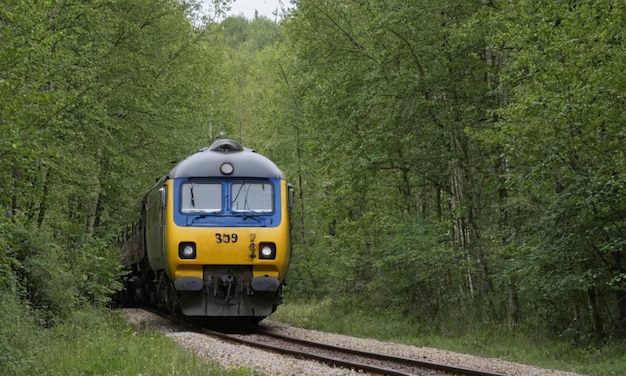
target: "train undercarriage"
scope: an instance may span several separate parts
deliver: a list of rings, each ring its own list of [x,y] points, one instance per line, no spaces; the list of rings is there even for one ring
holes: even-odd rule
[[[198,317],[246,318],[253,322],[258,322],[274,312],[278,305],[282,303],[282,285],[271,286],[268,291],[257,291],[254,287],[266,290],[265,286],[259,286],[252,283],[252,272],[250,266],[239,266],[205,265],[204,270],[204,277],[201,285],[192,291],[179,291],[164,271],[154,271],[147,268],[134,267],[126,279],[122,299],[122,303],[126,305],[138,304],[154,306],[168,313],[181,313],[185,316]]]

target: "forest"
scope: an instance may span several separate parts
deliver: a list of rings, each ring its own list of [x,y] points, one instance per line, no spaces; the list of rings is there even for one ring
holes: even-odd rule
[[[28,306],[46,328],[54,325],[83,305],[106,305],[121,283],[117,239],[136,218],[136,201],[172,164],[211,142],[221,132],[276,161],[294,185],[297,201],[293,219],[294,254],[286,299],[333,299],[333,304],[373,313],[395,312],[408,320],[443,330],[448,326],[494,325],[583,345],[626,339],[626,2],[614,0],[443,0],[292,0],[273,18],[224,17],[230,1],[160,0],[5,0],[0,8],[0,171],[0,296]]]

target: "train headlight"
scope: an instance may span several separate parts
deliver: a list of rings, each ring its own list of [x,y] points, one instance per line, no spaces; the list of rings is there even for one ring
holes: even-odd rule
[[[185,242],[179,244],[179,257],[182,259],[195,259],[196,257],[196,247],[195,243],[191,242]]]
[[[234,166],[230,163],[223,163],[220,167],[220,172],[225,175],[231,175],[234,171]]]
[[[259,258],[262,259],[275,259],[276,257],[276,247],[274,243],[261,243],[259,249],[260,249],[260,253]]]

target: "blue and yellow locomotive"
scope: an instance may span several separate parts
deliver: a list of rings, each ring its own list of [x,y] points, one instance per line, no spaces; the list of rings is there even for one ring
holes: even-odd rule
[[[125,286],[126,300],[152,303],[167,311],[173,312],[179,310],[186,316],[211,316],[248,318],[258,322],[276,310],[277,305],[282,304],[282,293],[291,253],[290,230],[290,211],[293,200],[293,192],[279,168],[267,158],[229,139],[217,139],[212,145],[199,151],[180,162],[154,185],[141,200],[141,218],[134,235],[129,237],[123,244],[123,262],[130,270]]]

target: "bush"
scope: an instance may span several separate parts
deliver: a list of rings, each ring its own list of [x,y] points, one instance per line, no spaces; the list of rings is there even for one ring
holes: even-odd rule
[[[15,287],[14,291],[17,297],[26,299],[31,307],[42,313],[41,319],[45,325],[50,325],[60,318],[67,316],[75,306],[77,301],[75,288],[76,284],[65,260],[64,252],[43,233],[33,229],[14,224],[5,224],[3,230],[6,241],[9,259]]]
[[[0,315],[3,319],[3,323],[0,327],[0,368],[6,375],[13,375],[22,373],[31,367],[32,361],[28,355],[36,344],[37,334],[38,332],[32,316],[32,312],[21,302],[13,296],[5,291],[0,291]]]
[[[114,293],[122,288],[121,276],[122,270],[120,259],[120,249],[114,246],[108,245],[105,241],[95,238],[91,238],[81,246],[73,257],[72,269],[71,270],[80,303],[92,305],[96,307],[104,307],[110,302],[110,298]]]
[[[67,316],[78,307],[85,304],[102,307],[107,304],[112,293],[120,288],[120,276],[119,249],[109,246],[102,240],[90,237],[71,249],[65,249],[53,241],[44,231],[5,221],[0,223],[0,274],[0,288],[27,302],[30,307],[40,313],[39,317],[44,326],[54,325],[57,321]]]

